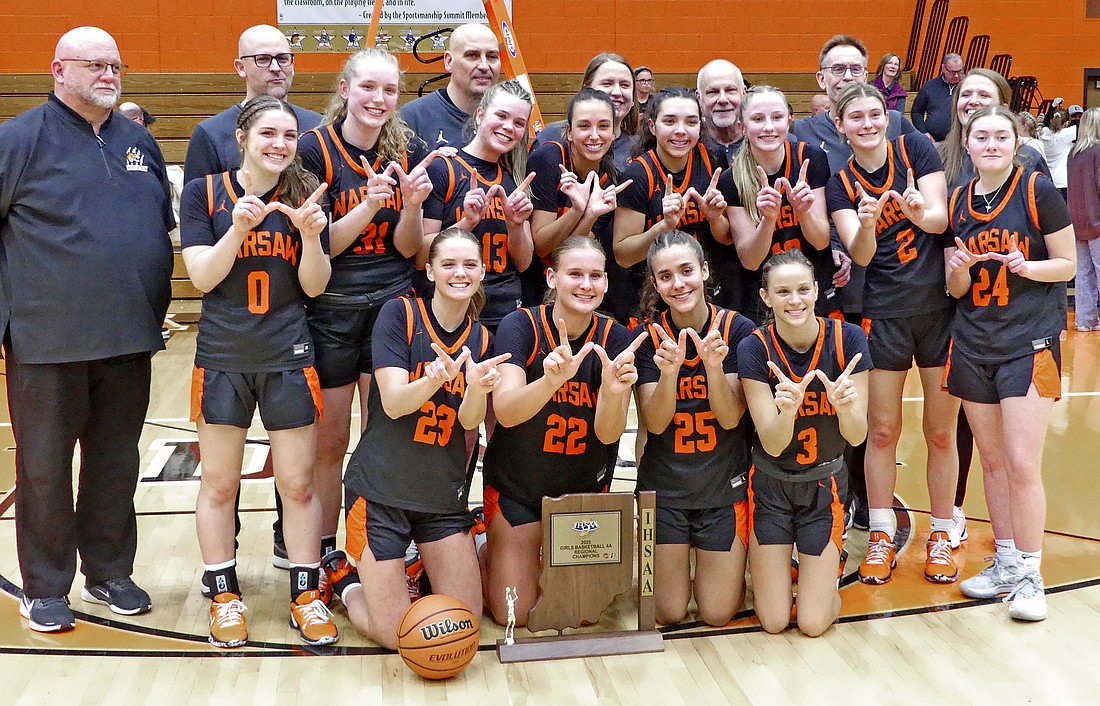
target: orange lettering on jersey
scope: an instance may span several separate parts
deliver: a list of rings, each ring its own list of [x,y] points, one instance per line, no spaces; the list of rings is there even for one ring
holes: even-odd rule
[[[255,231],[249,231],[245,236],[238,253],[238,258],[243,258],[257,255],[256,254],[256,235]]]
[[[799,225],[800,222],[797,214],[791,205],[785,203],[781,208],[775,225],[775,229],[793,227]]]
[[[706,399],[708,395],[705,376],[699,375],[679,379],[679,387],[677,397],[678,400],[698,399]]]
[[[1017,246],[1026,259],[1030,259],[1030,238],[1026,235],[1021,236],[1018,232],[994,227],[983,231],[969,239],[967,243],[967,248],[976,254],[995,253],[1005,253],[1010,252],[1013,235],[1017,240]]]
[[[684,213],[682,219],[681,217],[680,225],[699,223],[705,221],[705,217],[702,213],[697,203],[693,200],[688,200],[686,204]]]
[[[797,414],[798,417],[807,416],[836,416],[835,410],[830,403],[825,392],[807,391],[804,396],[802,404]]]
[[[554,394],[552,401],[560,403],[564,403],[582,407],[593,407],[595,406],[593,397],[586,382],[570,380],[563,384]]]
[[[876,237],[890,227],[906,218],[904,213],[901,208],[894,199],[889,199],[884,205],[882,211],[876,224]]]
[[[256,257],[279,257],[289,262],[293,265],[297,265],[299,243],[293,238],[280,232],[262,231],[250,231],[245,237],[237,254],[237,258]]]
[[[502,199],[498,196],[494,196],[487,206],[483,219],[496,219],[503,220],[506,218]]]
[[[773,243],[771,250],[771,255],[777,255],[793,249],[801,251],[802,250],[800,241],[796,238],[794,239],[790,239],[781,243]]]
[[[463,397],[466,389],[464,372],[460,371],[454,379],[444,382],[441,386],[442,389],[451,394]],[[426,364],[423,362],[418,362],[413,370],[409,372],[409,383],[414,382],[423,377]]]

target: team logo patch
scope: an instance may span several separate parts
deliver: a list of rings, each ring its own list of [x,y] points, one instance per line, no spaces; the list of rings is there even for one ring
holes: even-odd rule
[[[148,168],[144,163],[144,156],[140,150],[135,146],[128,149],[125,154],[126,166],[126,171],[134,171],[147,172]]]
[[[591,519],[578,520],[573,525],[573,529],[577,532],[580,537],[587,537],[597,530],[598,530],[600,526],[597,520]]]
[[[228,586],[227,581],[225,576],[221,575],[217,575],[215,581],[217,593],[224,593],[228,591]]]

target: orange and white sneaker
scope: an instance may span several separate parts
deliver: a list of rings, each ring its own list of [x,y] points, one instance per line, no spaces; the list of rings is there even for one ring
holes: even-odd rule
[[[302,640],[311,645],[324,645],[333,643],[338,640],[338,632],[333,620],[332,613],[322,600],[318,590],[303,591],[296,600],[291,602],[290,626],[297,630]]]
[[[319,572],[318,585],[318,591],[321,601],[327,606],[331,606],[334,593],[333,588],[326,570],[322,565]]]
[[[896,566],[896,546],[887,533],[879,531],[871,531],[869,538],[869,545],[866,557],[859,567],[858,573],[860,581],[867,584],[880,585],[886,583],[891,579],[893,570]]]
[[[958,579],[959,572],[951,551],[951,540],[948,532],[938,531],[930,534],[927,546],[927,556],[924,573],[926,580],[937,583],[952,583]]]
[[[244,613],[247,609],[237,594],[227,592],[215,595],[212,599],[210,610],[210,627],[209,642],[216,647],[225,648],[233,648],[243,646],[248,639]]]

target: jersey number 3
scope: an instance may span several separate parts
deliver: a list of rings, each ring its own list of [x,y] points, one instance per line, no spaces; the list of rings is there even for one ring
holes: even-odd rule
[[[414,433],[414,441],[431,445],[446,446],[451,437],[457,414],[450,406],[435,403],[429,399],[420,409],[422,415],[418,421]]]

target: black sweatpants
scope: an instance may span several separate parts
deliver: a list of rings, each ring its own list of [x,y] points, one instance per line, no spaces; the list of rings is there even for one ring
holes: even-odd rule
[[[16,447],[17,480],[15,505],[16,541],[24,593],[31,598],[68,595],[73,582],[79,552],[82,572],[90,583],[131,575],[138,541],[134,501],[140,458],[138,443],[150,399],[151,352],[99,360],[56,364],[26,364],[7,358],[7,389]],[[72,488],[73,452],[80,442],[79,477],[75,509]]]

